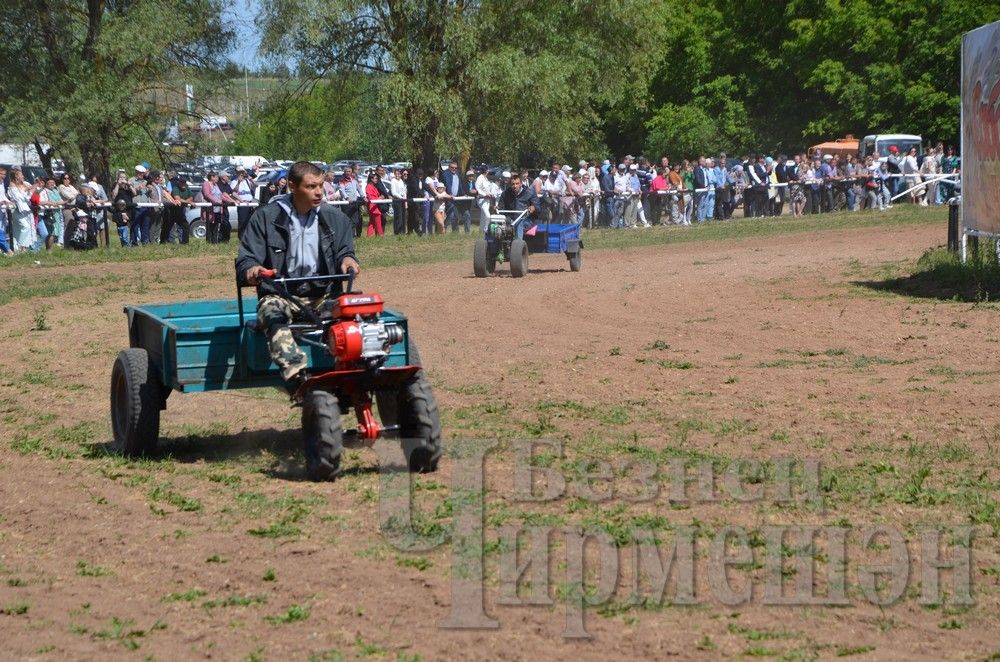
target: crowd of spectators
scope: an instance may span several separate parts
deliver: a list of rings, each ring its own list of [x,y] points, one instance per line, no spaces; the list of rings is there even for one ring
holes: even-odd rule
[[[504,211],[504,195],[518,179],[517,193],[534,219],[595,227],[634,228],[731,218],[737,212],[747,217],[814,214],[840,210],[887,209],[900,198],[919,205],[942,204],[956,194],[954,180],[939,178],[959,174],[960,162],[953,148],[939,144],[919,154],[915,147],[903,156],[893,146],[884,158],[876,153],[861,161],[852,154],[753,155],[733,160],[723,154],[673,162],[665,156],[655,163],[628,155],[618,161],[579,161],[576,168],[557,161],[533,175],[526,169],[510,171],[484,167],[462,171],[454,160],[441,169],[378,166],[360,178],[349,165],[339,173],[328,171],[324,183],[324,201],[341,207],[360,237],[367,221],[367,236],[382,236],[391,229],[393,234],[441,234],[448,230],[470,232],[475,223],[483,230],[491,215]],[[255,172],[237,166],[234,177],[226,172],[207,172],[201,185],[193,187],[175,171],[162,172],[140,163],[130,175],[118,169],[110,192],[99,184],[96,176],[73,178],[69,174],[26,181],[20,169],[0,170],[0,253],[63,247],[88,248],[98,245],[98,231],[105,222],[114,225],[121,246],[188,242],[193,220],[201,220],[209,243],[229,242],[234,228],[241,233],[255,207],[288,192],[286,178],[278,176],[258,186]]]

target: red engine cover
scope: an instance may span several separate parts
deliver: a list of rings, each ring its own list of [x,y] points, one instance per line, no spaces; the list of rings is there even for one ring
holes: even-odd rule
[[[334,355],[338,362],[353,362],[361,359],[363,347],[363,336],[359,325],[352,321],[343,321],[333,324],[330,329],[331,343]]]
[[[332,312],[333,317],[343,319],[352,319],[357,315],[365,316],[382,313],[384,306],[383,300],[379,294],[347,294],[341,296],[337,299],[337,303]]]

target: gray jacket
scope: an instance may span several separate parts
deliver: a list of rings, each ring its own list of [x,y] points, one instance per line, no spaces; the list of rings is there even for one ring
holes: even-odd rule
[[[276,270],[280,276],[287,276],[287,254],[289,247],[289,215],[279,204],[272,202],[259,207],[250,218],[240,240],[239,250],[235,263],[238,281],[242,286],[246,286],[246,272],[250,267],[259,266]],[[321,205],[318,211],[320,245],[318,270],[320,275],[331,275],[339,273],[341,263],[347,257],[355,258],[353,235],[353,227],[349,219],[337,208],[329,205]],[[321,294],[324,287],[305,288],[295,293],[301,296],[315,296]]]

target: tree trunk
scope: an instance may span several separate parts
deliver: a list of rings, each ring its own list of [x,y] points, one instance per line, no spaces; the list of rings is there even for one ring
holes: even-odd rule
[[[98,141],[80,141],[79,147],[85,175],[95,176],[99,184],[101,184],[110,195],[111,188],[110,181],[110,171],[111,157],[109,145],[110,135]]]
[[[436,152],[436,138],[440,123],[437,118],[432,118],[427,124],[417,135],[418,137],[415,151],[418,153],[419,157],[415,162],[429,172],[429,171],[438,169],[440,166]]]
[[[46,172],[51,175],[53,172],[52,163],[52,159],[54,152],[54,148],[50,146],[48,149],[43,149],[39,139],[35,137],[33,144],[43,167]]]

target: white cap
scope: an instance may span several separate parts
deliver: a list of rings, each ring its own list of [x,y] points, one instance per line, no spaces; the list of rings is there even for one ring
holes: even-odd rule
[[[511,174],[510,171],[503,171],[502,173],[502,177],[505,178],[511,178]]]
[[[584,168],[588,165],[586,160],[580,160],[578,166],[579,164],[580,168]]]
[[[629,166],[630,171],[631,170],[636,170],[638,169],[638,165],[634,163]]]
[[[135,166],[135,171],[139,173],[146,173],[147,169],[142,165],[140,164]]]
[[[542,177],[548,176],[548,174],[549,174],[547,170],[542,170],[539,172],[539,176]]]
[[[589,173],[588,172],[585,168],[581,167],[578,171],[578,173],[581,177]]]
[[[571,168],[568,164],[562,166],[562,170],[565,172],[571,172],[572,169]]]

